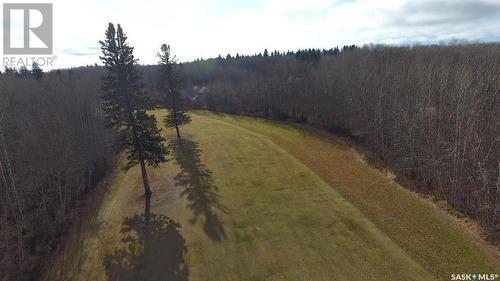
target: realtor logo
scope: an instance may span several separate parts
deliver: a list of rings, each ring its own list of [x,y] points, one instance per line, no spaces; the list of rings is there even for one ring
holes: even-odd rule
[[[53,51],[53,12],[51,3],[5,3],[3,6],[3,49],[5,55],[51,55]]]

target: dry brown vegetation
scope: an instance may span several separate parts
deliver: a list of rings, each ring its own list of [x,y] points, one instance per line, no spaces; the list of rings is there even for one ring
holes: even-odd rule
[[[309,60],[290,55],[244,57],[201,61],[185,65],[184,70],[193,105],[219,111],[257,115],[277,119],[305,122],[316,127],[351,137],[370,150],[398,173],[416,182],[418,191],[433,194],[446,201],[456,209],[476,219],[494,237],[498,237],[500,228],[500,44],[479,44],[475,45],[392,47],[376,46],[348,49],[337,55],[323,55],[319,61],[316,56]]]
[[[99,109],[99,84],[95,83],[99,76],[99,72],[75,71],[47,73],[41,81],[32,78],[13,74],[0,76],[0,157],[0,280],[22,280],[37,272],[44,258],[52,252],[66,234],[72,209],[77,205],[78,199],[96,187],[97,183],[113,165],[113,159],[110,147],[110,133],[104,129],[103,117]]]
[[[341,52],[312,53],[302,52],[298,60],[294,53],[207,60],[184,64],[182,70],[183,87],[192,107],[233,113],[257,115],[275,119],[303,122],[323,130],[345,135],[358,142],[398,174],[414,181],[418,190],[446,201],[457,210],[478,221],[492,237],[499,237],[500,227],[500,44],[479,44],[451,46],[383,47],[347,48]],[[113,164],[112,133],[104,128],[102,112],[98,109],[101,102],[100,78],[104,70],[96,66],[68,71],[46,73],[41,76],[31,76],[25,71],[18,73],[1,73],[0,85],[0,279],[28,278],[40,268],[41,263],[65,238],[72,211],[82,196],[92,190]],[[141,70],[151,92],[158,95],[156,66],[142,66]],[[368,192],[362,196],[379,196]]]

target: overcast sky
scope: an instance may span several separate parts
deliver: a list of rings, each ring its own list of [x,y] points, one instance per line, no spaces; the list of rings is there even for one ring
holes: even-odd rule
[[[98,63],[99,47],[98,41],[103,39],[108,22],[120,23],[135,48],[135,54],[142,64],[156,63],[155,53],[163,42],[171,44],[173,52],[183,61],[236,53],[249,54],[261,52],[266,48],[270,50],[295,50],[299,48],[329,48],[337,45],[375,43],[398,44],[438,42],[455,39],[464,39],[476,41],[500,41],[500,0],[291,0],[214,0],[210,1],[198,0],[71,0],[31,1],[26,2],[52,2],[54,9],[54,52],[58,57],[55,67],[67,67]]]

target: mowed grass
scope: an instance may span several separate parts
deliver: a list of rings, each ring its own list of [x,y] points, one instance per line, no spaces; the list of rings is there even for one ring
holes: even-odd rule
[[[204,231],[206,222],[203,218],[193,225],[189,222],[193,212],[188,208],[182,208],[168,214],[183,225],[182,233],[188,243],[187,259],[190,280],[423,280],[432,280],[431,276],[424,270],[362,214],[308,168],[266,137],[224,122],[198,115],[193,115],[193,122],[182,130],[186,138],[198,143],[202,152],[201,162],[210,170],[220,203],[224,205],[225,212],[216,209],[223,226],[225,235],[220,241],[214,240]]]
[[[498,259],[450,216],[402,187],[365,163],[355,152],[333,138],[319,136],[306,131],[297,126],[262,120],[258,121],[254,118],[206,112],[196,112],[201,116],[218,120],[259,134],[267,137],[305,165],[360,211],[394,242],[427,271],[439,280],[450,280],[451,273],[484,272],[498,273],[500,266]],[[385,280],[404,280],[404,278],[388,279]]]
[[[495,263],[445,215],[387,179],[382,174],[362,163],[353,152],[343,145],[305,132],[296,127],[250,118],[194,111],[192,123],[180,129],[184,137],[183,147],[176,145],[174,131],[162,129],[169,142],[171,162],[154,169],[149,168],[150,182],[153,190],[151,231],[146,233],[142,228],[144,205],[143,192],[139,170],[135,168],[125,174],[119,171],[112,178],[97,216],[89,221],[59,254],[45,276],[45,280],[332,280],[449,280],[452,270],[494,272]],[[157,111],[156,115],[160,121],[166,111]]]

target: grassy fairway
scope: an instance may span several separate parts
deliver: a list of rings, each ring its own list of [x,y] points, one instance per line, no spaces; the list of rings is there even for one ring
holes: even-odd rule
[[[211,169],[214,189],[218,187],[219,203],[224,205],[226,213],[218,212],[218,217],[223,223],[225,236],[219,241],[199,230],[206,229],[202,218],[194,227],[184,227],[184,234],[188,243],[188,263],[190,267],[190,280],[380,280],[387,278],[394,280],[404,277],[409,280],[430,280],[428,274],[350,204],[340,197],[338,193],[288,153],[265,137],[226,123],[195,115],[192,124],[183,130],[193,142],[198,142],[202,151],[202,169]],[[170,214],[178,221],[187,221],[191,215],[191,210],[184,209],[178,214]]]
[[[266,121],[256,122],[254,118],[204,112],[197,112],[202,116],[219,120],[251,131],[266,136],[303,163],[337,191],[364,214],[380,229],[424,268],[440,280],[449,280],[452,273],[467,272],[498,272],[500,264],[477,240],[455,222],[450,216],[403,188],[363,162],[358,155],[344,145],[330,138],[321,137],[305,131],[301,127]]]
[[[182,146],[170,143],[172,161],[156,169],[150,169],[150,179],[154,194],[152,204],[153,219],[150,231],[143,231],[143,204],[140,172],[136,168],[125,174],[118,173],[111,182],[97,217],[84,228],[59,255],[47,276],[47,280],[269,280],[420,280],[449,279],[447,269],[455,269],[457,263],[466,266],[458,271],[465,272],[470,268],[479,271],[493,270],[493,263],[441,214],[409,193],[391,183],[379,173],[360,162],[349,149],[321,138],[307,134],[294,128],[254,119],[200,112],[193,114],[193,122],[181,129],[185,140]],[[433,266],[425,257],[445,259]],[[165,136],[174,141],[174,133],[164,129]],[[341,163],[346,168],[331,166],[330,162]],[[421,228],[413,236],[407,231]],[[310,158],[306,157],[305,149],[311,150]],[[164,115],[164,111],[157,111],[159,119]],[[424,251],[423,246],[438,247]],[[450,263],[449,268],[443,267],[446,262]]]

